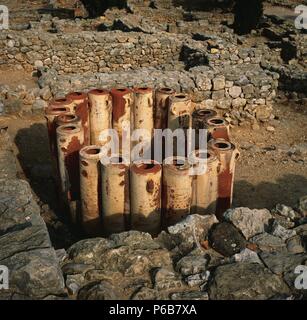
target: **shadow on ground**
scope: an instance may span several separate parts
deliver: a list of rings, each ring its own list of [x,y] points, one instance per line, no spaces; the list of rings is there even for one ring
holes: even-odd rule
[[[291,174],[285,174],[276,181],[276,183],[272,182],[262,182],[257,185],[256,186],[244,180],[235,181],[234,192],[234,199],[233,206],[237,207],[239,206],[243,206],[251,208],[265,208],[272,209],[277,203],[281,203],[293,207],[297,204],[297,200],[301,197],[307,195],[307,179],[303,176]]]

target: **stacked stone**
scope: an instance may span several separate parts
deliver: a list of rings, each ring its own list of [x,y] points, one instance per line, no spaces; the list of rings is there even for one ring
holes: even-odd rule
[[[41,66],[49,67],[53,64],[59,74],[68,73],[93,72],[107,72],[117,70],[127,70],[136,68],[171,64],[175,61],[178,61],[184,36],[171,36],[168,34],[157,36],[136,33],[108,32],[101,33],[97,32],[85,32],[66,34],[54,34],[29,30],[21,32],[5,31],[0,35],[0,51],[2,64],[14,66],[18,65],[28,70],[33,70],[34,67]]]

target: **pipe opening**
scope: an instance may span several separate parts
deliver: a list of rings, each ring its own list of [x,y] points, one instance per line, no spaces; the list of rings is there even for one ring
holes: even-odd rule
[[[182,94],[180,95],[176,95],[175,97],[179,99],[185,99],[186,97],[187,96]]]
[[[122,88],[118,88],[120,89],[116,89],[116,90],[122,92],[124,92],[128,89]]]
[[[149,164],[144,164],[144,169],[147,170],[153,169],[155,166],[155,164],[153,163]]]
[[[219,125],[225,124],[225,121],[222,119],[209,119],[208,121],[210,124]]]
[[[177,167],[178,168],[183,167],[185,165],[185,161],[184,160],[176,159],[178,160],[173,160],[173,165]]]
[[[75,126],[67,126],[62,128],[64,131],[72,131],[78,128]]]
[[[66,108],[56,107],[51,107],[51,110],[54,112],[64,112],[68,110]]]
[[[90,148],[92,149],[87,149],[86,152],[86,154],[91,155],[96,155],[100,153],[100,149],[98,148]]]
[[[206,110],[202,109],[203,110],[199,110],[198,109],[197,114],[201,116],[205,116],[215,113],[210,110]]]
[[[65,122],[68,121],[74,120],[78,118],[74,115],[63,115],[59,116],[59,118],[60,120]]]
[[[173,91],[171,88],[167,88],[165,87],[166,88],[162,88],[159,90],[165,92],[169,93]]]
[[[229,144],[222,142],[217,142],[213,145],[217,148],[220,149],[227,149],[229,148]]]
[[[140,87],[142,88],[138,88],[138,90],[145,91],[146,91],[150,88],[146,87]]]
[[[65,98],[58,98],[60,99],[55,99],[55,102],[62,103],[63,102],[67,102],[67,99]]]

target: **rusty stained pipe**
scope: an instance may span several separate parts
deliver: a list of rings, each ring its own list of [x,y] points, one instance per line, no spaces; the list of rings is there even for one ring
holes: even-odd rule
[[[122,143],[123,131],[124,127],[123,126],[124,122],[130,123],[131,130],[134,127],[133,112],[134,96],[133,91],[127,88],[116,88],[111,90],[112,99],[113,103],[113,128],[118,132],[119,140],[119,149],[122,150]]]
[[[207,119],[210,118],[215,117],[217,116],[217,112],[211,109],[198,109],[193,112],[192,117],[192,127],[195,131],[195,147],[196,151],[200,146],[199,145],[199,130],[203,129],[207,130]],[[206,139],[208,142],[209,136],[208,131],[207,133],[207,139]]]
[[[101,208],[102,212],[102,218],[103,230],[105,235],[122,232],[129,228],[130,220],[129,222],[130,208],[129,183],[129,166],[124,158],[117,154],[110,159],[110,163],[106,164],[102,162],[101,171],[102,195],[102,204]]]
[[[227,123],[225,119],[218,117],[210,117],[212,118],[207,118],[206,123],[207,121],[207,127],[209,139],[223,139],[227,141],[230,141],[229,124]]]
[[[86,234],[93,236],[99,236],[102,232],[101,213],[101,199],[102,195],[101,188],[101,167],[100,169],[101,150],[100,146],[86,146],[80,150],[80,180],[81,202],[81,221],[83,229]]]
[[[164,160],[163,165],[163,178],[162,215],[163,223],[164,227],[176,224],[181,220],[190,214],[191,205],[192,201],[192,176],[188,173],[190,173],[190,165],[187,158],[183,157],[169,157]]]
[[[70,98],[64,97],[62,98],[60,98],[52,100],[49,103],[49,107],[65,107],[69,108],[71,114],[75,114],[75,104]]]
[[[168,128],[174,131],[177,129],[184,129],[185,141],[184,146],[185,154],[183,155],[187,156],[188,148],[189,143],[191,142],[191,138],[188,134],[187,130],[191,128],[192,124],[191,110],[192,108],[192,102],[188,95],[184,94],[176,94],[169,97],[168,125]],[[178,154],[177,143],[181,144],[183,142],[173,139],[173,145],[174,155],[182,156],[182,154]]]
[[[154,128],[157,129],[161,129],[163,130],[167,128],[168,109],[169,107],[169,97],[175,93],[174,89],[168,88],[161,88],[156,90],[155,95],[155,106],[154,110],[155,118],[154,116],[155,121]]]
[[[100,140],[100,136],[103,131],[107,129],[112,129],[112,98],[109,91],[101,89],[95,89],[88,92],[89,99],[90,121],[90,140],[92,145],[102,145],[106,142]]]
[[[191,153],[190,159],[193,164],[193,168],[195,169],[195,174],[193,177],[193,192],[192,207],[191,212],[194,214],[215,214],[216,210],[216,205],[218,197],[218,175],[220,167],[220,164],[218,159],[214,152],[210,150],[196,150]]]
[[[80,92],[71,92],[65,97],[73,101],[75,105],[75,114],[79,117],[80,117],[82,125],[84,132],[84,144],[89,146],[90,142],[90,124],[89,113],[88,100],[88,96],[86,93]]]
[[[83,147],[84,139],[84,135],[82,127],[76,125],[70,124],[65,125],[57,127],[57,142],[58,154],[59,168],[61,183],[61,192],[62,190],[64,204],[70,206],[71,209],[70,203],[80,200],[80,185],[79,162],[79,150]],[[72,222],[76,223],[77,219],[76,212],[71,211],[70,215]]]
[[[178,128],[187,129],[191,128],[192,122],[191,123],[191,118],[192,102],[188,95],[184,94],[176,94],[174,95],[169,97],[169,101],[168,122],[168,128],[172,130],[172,131],[178,129]]]
[[[220,168],[218,176],[218,198],[217,202],[216,215],[219,220],[222,220],[224,212],[231,207],[232,203],[233,195],[233,190],[234,180],[236,161],[239,158],[240,154],[238,150],[235,145],[229,142],[224,139],[218,139],[209,141],[209,148],[215,152],[220,162]]]
[[[145,129],[153,131],[154,127],[154,121],[153,98],[153,89],[145,87],[139,88],[134,88],[134,104],[133,113],[134,125],[133,129]]]
[[[162,167],[157,161],[153,161],[150,163],[136,162],[131,165],[130,172],[130,194],[131,228],[134,230],[151,233],[153,235],[157,235],[161,230],[161,187]]]
[[[54,106],[49,106],[49,107],[45,109],[45,116],[47,123],[47,127],[49,140],[51,155],[55,162],[57,162],[58,156],[57,146],[56,131],[56,123],[55,119],[59,116],[62,115],[66,115],[70,113],[70,109],[68,107]]]

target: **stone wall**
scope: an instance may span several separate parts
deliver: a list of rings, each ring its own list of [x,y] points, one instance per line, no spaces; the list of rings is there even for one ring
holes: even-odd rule
[[[45,32],[35,32],[31,31],[15,32],[2,32],[0,35],[0,48],[1,64],[7,64],[13,66],[19,65],[30,70],[36,65],[53,66],[60,74],[65,73],[81,73],[89,71],[94,72],[107,72],[115,70],[126,70],[152,66],[167,65],[173,64],[174,61],[178,61],[184,37],[177,37],[166,34],[162,34],[158,37],[144,34],[132,33],[127,34],[120,32],[83,32],[76,34],[53,34]]]

